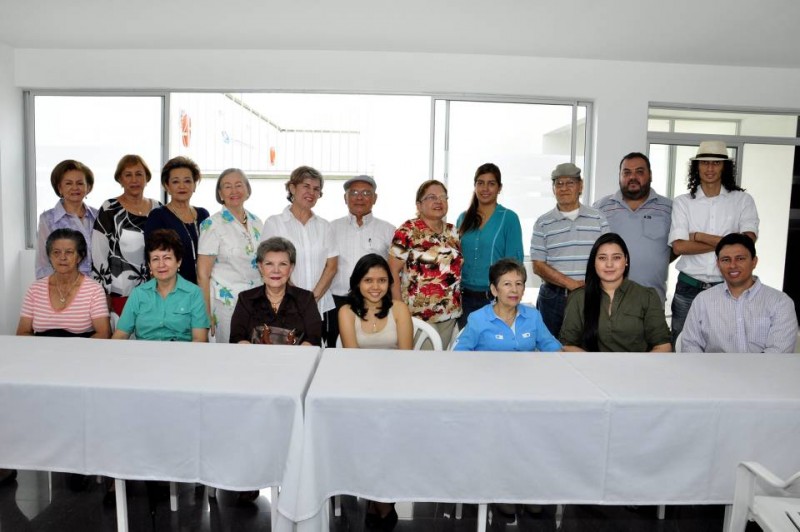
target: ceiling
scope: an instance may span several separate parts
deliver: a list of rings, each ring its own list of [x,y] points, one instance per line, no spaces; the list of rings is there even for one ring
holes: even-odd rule
[[[481,54],[702,64],[800,68],[800,0],[665,0],[568,0],[554,1],[532,0],[334,0],[225,0],[0,0],[0,42],[19,48],[134,49],[253,49],[382,51]]]

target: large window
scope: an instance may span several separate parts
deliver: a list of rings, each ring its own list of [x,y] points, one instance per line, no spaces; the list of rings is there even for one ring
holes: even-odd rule
[[[145,192],[146,197],[161,198],[159,175],[162,162],[162,133],[164,98],[159,96],[78,96],[36,95],[33,99],[34,157],[30,158],[35,164],[35,199],[32,224],[35,231],[35,221],[40,213],[51,208],[58,200],[50,182],[51,171],[57,163],[65,159],[75,159],[87,165],[94,172],[95,184],[86,201],[91,205],[99,208],[104,201],[121,194],[122,188],[113,178],[118,160],[125,154],[139,154],[147,162],[154,175]]]
[[[652,106],[649,115],[648,140],[653,173],[653,189],[671,198],[686,193],[689,159],[695,155],[700,142],[704,140],[725,140],[730,156],[736,161],[738,182],[754,198],[760,218],[760,227],[757,248],[759,263],[756,273],[764,283],[779,289],[784,286],[784,265],[787,251],[791,196],[795,159],[800,143],[798,136],[798,113],[790,113],[725,111],[686,109]],[[668,298],[673,293],[677,275],[673,262],[670,271]]]
[[[35,167],[29,244],[34,241],[35,217],[57,201],[48,181],[52,166],[68,157],[84,162],[95,172],[96,185],[87,202],[98,207],[106,199],[119,195],[122,189],[113,180],[114,165],[126,152],[142,154],[155,175],[145,195],[160,198],[159,168],[171,157],[184,155],[196,160],[204,174],[192,203],[216,213],[215,181],[222,169],[241,167],[250,177],[254,192],[246,207],[261,218],[280,212],[288,204],[284,184],[293,169],[303,164],[316,167],[326,178],[324,194],[314,211],[330,220],[346,214],[341,185],[349,177],[360,174],[374,175],[378,183],[378,200],[374,214],[396,225],[416,215],[415,194],[418,185],[432,176],[447,183],[451,195],[449,219],[452,223],[469,204],[475,168],[488,161],[501,167],[504,186],[500,201],[519,214],[523,228],[523,246],[527,253],[534,220],[555,205],[548,176],[555,164],[574,160],[590,179],[587,135],[590,104],[584,102],[454,98],[429,96],[267,93],[181,92],[130,96],[67,94],[61,95],[28,93],[28,121],[35,133],[32,143]]]

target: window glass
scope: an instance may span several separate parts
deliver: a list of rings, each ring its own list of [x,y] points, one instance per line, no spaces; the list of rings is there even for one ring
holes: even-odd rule
[[[86,199],[87,204],[99,208],[105,200],[121,195],[123,189],[114,179],[114,172],[121,157],[127,154],[138,154],[146,161],[153,175],[145,190],[145,196],[160,200],[161,139],[163,98],[159,97],[95,96],[36,96],[34,100],[35,128],[36,203],[35,208],[37,220],[40,213],[53,207],[58,200],[50,182],[50,175],[55,165],[65,159],[75,159],[87,165],[95,175],[94,187]]]

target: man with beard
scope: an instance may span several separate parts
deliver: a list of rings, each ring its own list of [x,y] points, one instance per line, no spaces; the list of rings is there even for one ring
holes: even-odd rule
[[[619,171],[619,182],[620,190],[595,202],[593,206],[604,214],[610,225],[610,231],[619,234],[627,245],[630,255],[630,267],[629,278],[641,285],[654,288],[660,295],[662,302],[666,300],[666,293],[668,266],[671,259],[671,248],[668,244],[668,237],[671,223],[672,201],[651,190],[652,176],[650,162],[647,156],[638,152],[631,152],[621,159]]]

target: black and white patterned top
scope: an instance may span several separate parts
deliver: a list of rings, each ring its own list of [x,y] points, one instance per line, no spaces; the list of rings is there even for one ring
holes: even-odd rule
[[[92,277],[101,284],[108,295],[127,297],[135,287],[147,281],[148,277],[147,263],[144,252],[144,227],[148,215],[137,215],[126,210],[115,197],[104,202],[97,215],[92,238]],[[152,209],[162,205],[159,201],[150,199]]]

